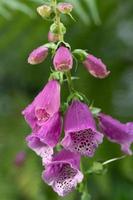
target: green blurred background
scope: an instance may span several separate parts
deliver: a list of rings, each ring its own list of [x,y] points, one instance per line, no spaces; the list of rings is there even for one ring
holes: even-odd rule
[[[27,62],[27,57],[30,51],[46,42],[50,23],[42,20],[36,13],[36,6],[45,1],[36,0],[0,0],[0,200],[57,200],[61,199],[41,180],[41,173],[43,169],[41,165],[41,160],[31,150],[27,150],[24,138],[30,131],[21,114],[21,110],[30,102],[47,81],[50,71],[51,62],[49,57],[46,62],[37,66],[30,66]],[[81,77],[79,81],[75,81],[75,87],[86,94],[89,99],[94,102],[95,106],[101,107],[104,112],[110,114],[124,122],[129,121],[133,121],[133,0],[128,0],[70,0],[75,6],[75,11],[73,14],[77,22],[76,23],[68,18],[64,18],[67,28],[66,41],[70,43],[73,49],[78,48],[88,49],[90,53],[102,58],[107,65],[111,72],[110,76],[104,80],[99,80],[94,78],[89,75],[82,65],[79,65],[77,71],[73,74]],[[124,160],[118,161],[109,165],[108,171],[104,176],[91,175],[88,181],[88,187],[93,200],[133,200],[133,164],[132,157],[126,157]],[[101,160],[105,160],[122,155],[119,145],[110,143],[105,138],[104,142],[97,151],[94,159]],[[18,168],[14,166],[14,159],[16,152],[26,149],[27,155],[24,166]],[[62,199],[69,200],[76,200],[80,199],[80,195],[74,192]],[[88,158],[85,163],[89,167],[91,162]],[[63,97],[67,94],[65,86],[64,88]]]

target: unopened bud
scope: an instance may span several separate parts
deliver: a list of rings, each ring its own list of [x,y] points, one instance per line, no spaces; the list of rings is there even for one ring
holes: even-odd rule
[[[48,36],[48,41],[51,42],[55,42],[59,41],[59,35],[57,34],[55,34],[49,31]]]
[[[63,46],[62,46],[58,48],[55,54],[53,61],[53,63],[55,70],[60,71],[67,71],[71,69],[72,69],[73,63],[73,59],[71,51],[67,48]]]
[[[44,45],[42,46],[41,46],[33,50],[30,54],[28,58],[28,63],[33,65],[41,63],[45,60],[48,54],[48,48]]]
[[[59,3],[57,6],[57,8],[60,12],[64,14],[68,14],[72,11],[73,7],[73,5],[69,3]]]
[[[50,6],[46,5],[41,5],[43,6],[39,6],[37,9],[38,14],[44,18],[46,18],[50,17],[50,16],[52,12],[52,10]]]
[[[90,54],[88,54],[86,58],[83,62],[84,65],[91,75],[97,78],[102,78],[100,79],[107,77],[110,73],[110,71],[108,71],[106,66],[102,61],[102,60]]]
[[[64,23],[60,23],[58,26],[56,23],[53,23],[50,28],[50,32],[54,33],[55,34],[59,34],[61,31],[61,34],[65,34],[66,33],[66,29],[64,25],[62,24]],[[60,29],[59,31],[59,27],[60,25]]]

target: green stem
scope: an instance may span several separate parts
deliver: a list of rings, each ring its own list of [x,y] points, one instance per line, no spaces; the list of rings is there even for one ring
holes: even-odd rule
[[[60,42],[64,42],[64,34],[62,34],[61,25],[60,13],[57,9],[57,0],[52,0],[52,3],[51,1],[55,14],[55,23],[56,23],[58,28],[59,40]],[[73,83],[72,85],[72,80],[70,71],[69,71],[65,73],[67,80],[70,94],[72,94],[74,90]]]
[[[57,0],[52,0],[51,4],[52,4],[54,10],[55,16],[55,21],[58,27],[58,31],[59,37],[60,42],[63,42],[64,41],[64,37],[62,33],[60,24],[61,22],[60,18],[60,14],[56,7],[57,7]]]
[[[63,36],[60,24],[61,22],[60,18],[60,14],[56,8],[56,22],[58,27],[59,37],[60,42],[63,42],[64,40],[64,34]]]
[[[52,5],[56,5],[57,4],[57,0],[52,0],[51,4],[52,2]]]
[[[74,91],[73,83],[72,82],[71,75],[70,71],[69,71],[65,72],[65,74],[67,79],[69,90],[70,93],[72,94]]]

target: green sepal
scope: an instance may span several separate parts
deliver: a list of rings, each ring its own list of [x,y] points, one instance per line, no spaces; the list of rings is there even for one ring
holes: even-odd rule
[[[55,34],[60,34],[64,35],[66,32],[66,28],[63,23],[57,24],[58,23],[53,23],[50,27],[50,32],[51,32]],[[60,25],[60,29],[59,31],[59,27]]]
[[[63,83],[63,79],[64,73],[63,72],[55,71],[51,69],[52,73],[50,75],[49,80],[57,80],[62,84]]]
[[[72,52],[75,57],[82,62],[83,61],[85,60],[88,54],[85,50],[80,49],[76,49]]]
[[[55,44],[52,42],[48,43],[47,42],[44,46],[50,49],[55,50],[56,48],[56,44]]]
[[[92,168],[91,166],[90,168],[87,172],[86,170],[86,174],[94,174],[92,173],[97,174],[98,174],[98,175],[103,173],[104,169],[103,164],[99,162],[93,162]]]
[[[68,16],[75,22],[76,22],[76,20],[72,15],[71,13],[67,13]]]
[[[69,45],[70,44],[63,41],[59,41],[57,44],[56,48],[58,48],[63,45],[71,50],[71,46]]]
[[[72,91],[74,92],[70,94],[67,99],[67,103],[69,104],[73,99],[77,99],[81,101],[83,101],[83,97],[76,91]]]
[[[101,108],[98,108],[96,107],[91,106],[89,107],[94,117],[97,117],[100,112],[101,112]]]

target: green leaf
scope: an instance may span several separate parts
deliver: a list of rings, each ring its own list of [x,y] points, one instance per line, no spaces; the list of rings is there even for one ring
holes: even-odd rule
[[[10,19],[11,17],[11,15],[8,10],[1,5],[0,6],[0,15],[7,19]]]
[[[16,10],[18,10],[24,12],[26,14],[30,15],[32,18],[34,16],[34,12],[31,10],[33,9],[31,9],[24,3],[20,2],[17,0],[9,1],[11,0],[5,0],[7,1],[3,1],[3,4],[11,9]]]
[[[99,14],[96,3],[96,0],[84,0],[86,3],[90,11],[91,16],[93,20],[96,25],[100,25],[101,24],[101,20]]]

